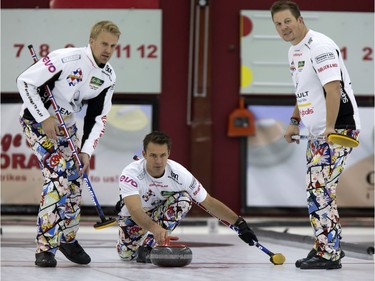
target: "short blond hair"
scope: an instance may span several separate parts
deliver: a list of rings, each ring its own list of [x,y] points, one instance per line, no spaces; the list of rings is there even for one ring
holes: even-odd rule
[[[98,22],[92,27],[90,35],[90,39],[96,39],[100,32],[102,31],[106,31],[111,33],[119,38],[121,33],[117,25],[110,21],[102,21]]]

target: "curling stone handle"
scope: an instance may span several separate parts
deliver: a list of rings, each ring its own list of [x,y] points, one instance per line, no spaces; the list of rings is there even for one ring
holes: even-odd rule
[[[167,236],[163,245],[163,246],[167,246],[171,245],[171,241],[175,241],[179,240],[179,237],[175,236]]]

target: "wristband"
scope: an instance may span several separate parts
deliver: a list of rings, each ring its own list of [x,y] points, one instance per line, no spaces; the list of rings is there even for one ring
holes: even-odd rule
[[[291,117],[290,120],[290,125],[299,126],[300,124],[300,118],[296,117]]]

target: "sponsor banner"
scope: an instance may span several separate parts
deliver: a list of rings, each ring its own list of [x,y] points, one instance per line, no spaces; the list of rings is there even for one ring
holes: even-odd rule
[[[280,38],[272,21],[270,11],[252,10],[241,10],[241,29],[240,33],[241,39],[241,94],[294,94],[294,89],[290,75],[288,60],[288,51],[291,45]],[[350,76],[355,95],[374,95],[374,14],[358,12],[337,12],[305,11],[302,15],[308,28],[331,37],[340,48],[343,57]],[[330,59],[333,54],[328,53],[316,59],[321,62]]]
[[[118,10],[112,9],[69,9],[69,11],[62,9],[6,9],[1,11],[2,21],[7,23],[1,27],[2,37],[8,40],[1,40],[2,60],[1,92],[18,93],[15,81],[17,76],[33,62],[28,49],[28,45],[32,44],[39,58],[47,56],[49,52],[59,48],[72,47],[82,47],[88,44],[91,27],[98,21],[109,19],[118,25],[122,34],[110,61],[117,75],[116,88],[116,93],[152,93],[159,94],[161,90],[161,57],[162,15],[161,10],[155,9],[150,10],[144,9],[122,9]]]
[[[97,147],[91,159],[89,178],[101,205],[114,206],[118,200],[118,182],[122,169],[133,160],[134,154],[141,156],[143,137],[152,130],[152,105],[134,105],[114,104],[107,118],[106,130]],[[1,120],[11,120],[15,122],[2,122],[1,139],[1,204],[39,204],[43,181],[38,161],[29,147],[22,132],[21,125],[17,124],[21,104],[1,104]],[[83,119],[86,109],[85,105],[77,117],[78,135],[82,136]],[[88,189],[85,185],[83,189],[83,205],[94,205]]]
[[[306,151],[307,141],[301,139],[300,144],[288,144],[283,137],[285,130],[289,123],[290,114],[293,110],[293,106],[280,106],[261,105],[257,106],[249,106],[255,117],[257,135],[248,137],[247,152],[247,164],[246,173],[247,177],[246,192],[246,207],[306,207],[305,177],[306,173]],[[354,149],[349,157],[347,165],[340,179],[337,191],[337,197],[340,207],[374,207],[374,107],[359,107],[361,121],[361,132],[359,137],[360,145]],[[301,134],[307,134],[306,128],[301,127]]]

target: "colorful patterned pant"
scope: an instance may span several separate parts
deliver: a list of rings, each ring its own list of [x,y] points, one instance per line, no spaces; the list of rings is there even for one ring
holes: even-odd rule
[[[36,238],[37,248],[36,252],[49,251],[55,253],[61,241],[69,242],[74,240],[79,227],[81,195],[82,178],[78,176],[78,171],[70,148],[67,141],[62,132],[57,141],[49,139],[45,134],[40,123],[32,122],[26,119],[21,118],[20,122],[23,128],[23,131],[29,144],[39,161],[41,170],[44,178],[44,182],[37,221],[37,234]],[[77,130],[76,126],[71,126],[68,131],[74,144],[78,149],[80,142],[76,134]]]
[[[119,225],[119,239],[116,246],[119,255],[121,259],[128,261],[132,260],[137,257],[138,252],[137,251],[140,246],[146,244],[152,247],[156,244],[151,233],[149,233],[140,227],[129,217],[124,217],[120,216],[118,221]],[[161,205],[146,213],[152,218],[152,219],[165,229],[172,231],[176,228],[179,223],[187,214],[191,208],[192,204],[191,198],[187,192],[179,192],[169,196],[165,202]]]
[[[314,232],[315,240],[314,248],[317,250],[317,254],[327,259],[335,260],[339,259],[341,251],[340,245],[341,233],[342,232],[338,212],[336,198],[336,189],[341,175],[346,164],[347,158],[353,149],[333,144],[330,144],[316,140],[309,140],[306,154],[307,164],[306,184],[308,208],[310,220]],[[337,130],[338,133],[345,134],[358,139],[359,132],[352,130]]]

